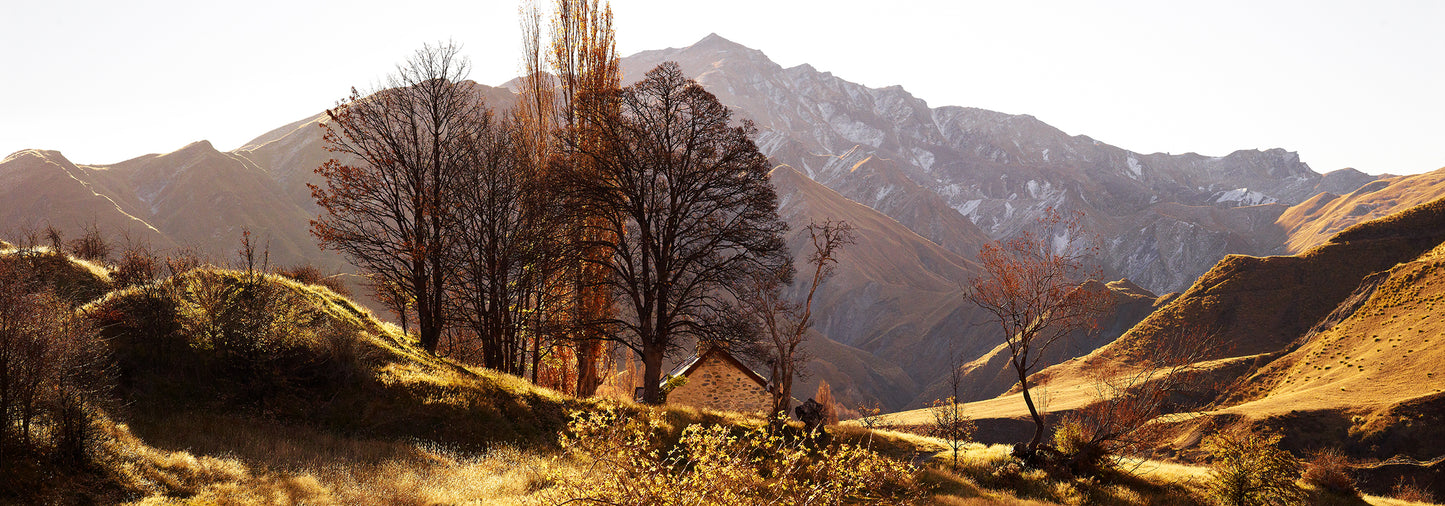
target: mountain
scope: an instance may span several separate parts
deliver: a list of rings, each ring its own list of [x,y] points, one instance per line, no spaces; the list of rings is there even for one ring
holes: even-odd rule
[[[756,122],[758,146],[781,168],[774,174],[784,216],[794,228],[788,242],[796,253],[804,250],[798,231],[811,219],[847,219],[860,229],[860,242],[846,247],[837,276],[820,292],[815,311],[819,341],[819,374],[852,403],[877,399],[890,409],[927,401],[918,395],[948,375],[950,352],[987,362],[999,343],[983,315],[963,301],[961,285],[975,274],[972,260],[982,243],[1007,237],[1028,226],[1048,207],[1084,212],[1092,230],[1104,238],[1100,258],[1109,279],[1128,279],[1142,294],[1181,291],[1227,254],[1275,254],[1289,238],[1281,221],[1290,205],[1306,201],[1322,190],[1347,194],[1374,178],[1349,169],[1318,175],[1292,153],[1280,149],[1238,151],[1222,157],[1136,153],[1080,135],[1070,136],[1033,117],[962,107],[932,107],[899,87],[869,88],[804,65],[783,69],[760,52],[712,35],[688,47],[642,52],[621,60],[625,79],[634,79],[660,62],[674,60],[742,118]],[[0,161],[0,218],[9,227],[38,229],[48,222],[75,232],[92,221],[109,234],[141,239],[161,248],[190,245],[224,264],[233,258],[242,226],[269,242],[274,264],[310,262],[329,270],[351,270],[339,256],[317,249],[307,224],[317,211],[306,184],[319,182],[313,170],[331,156],[322,143],[323,112],[268,131],[235,150],[222,153],[203,140],[167,154],[152,154],[110,165],[76,165],[54,151],[25,150]],[[506,109],[516,100],[510,89],[470,83],[493,108]]]
[[[1305,201],[1321,191],[1350,191],[1372,178],[1351,170],[1327,178],[1313,171],[1294,153],[1280,149],[1237,151],[1226,156],[1139,154],[1080,135],[1071,136],[1033,117],[955,106],[933,108],[898,86],[871,89],[804,65],[784,69],[761,53],[713,34],[688,47],[641,52],[623,60],[622,70],[628,80],[665,61],[677,61],[683,70],[759,127],[758,145],[779,164],[786,164],[846,196],[889,215],[921,235],[966,257],[974,254],[969,241],[954,241],[945,231],[962,229],[953,208],[993,239],[1005,238],[1032,224],[1047,207],[1087,212],[1095,231],[1110,239],[1103,256],[1112,275],[1123,276],[1156,293],[1183,290],[1225,254],[1270,254],[1283,242],[1270,225],[1287,206]]]

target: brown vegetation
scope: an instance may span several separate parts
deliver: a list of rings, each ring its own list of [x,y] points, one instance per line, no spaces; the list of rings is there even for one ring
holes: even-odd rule
[[[1086,263],[1099,249],[1083,228],[1082,214],[1064,215],[1052,210],[1040,220],[1040,230],[1026,232],[1006,242],[986,245],[980,250],[979,257],[983,273],[972,281],[969,288],[968,299],[991,315],[991,319],[999,325],[1010,352],[1010,364],[1017,376],[1024,401],[1035,424],[1035,432],[1027,447],[1027,455],[1030,459],[1044,437],[1047,426],[1030,393],[1028,375],[1037,368],[1048,347],[1076,330],[1095,327],[1111,301],[1107,288],[1080,283],[1098,274],[1087,270]],[[1066,242],[1060,246],[1053,241],[1056,234],[1063,234]]]

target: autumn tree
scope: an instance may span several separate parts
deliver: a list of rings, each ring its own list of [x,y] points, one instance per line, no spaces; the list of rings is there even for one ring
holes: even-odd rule
[[[595,287],[617,297],[620,315],[589,318],[588,324],[641,356],[645,402],[658,403],[663,357],[690,339],[720,341],[730,340],[737,319],[731,303],[738,298],[746,274],[778,268],[789,261],[780,235],[787,227],[776,215],[777,199],[768,177],[769,163],[749,137],[756,131],[749,122],[732,127],[730,111],[696,82],[684,77],[677,64],[668,62],[650,71],[643,80],[620,91],[582,97],[584,122],[597,136],[597,144],[571,139],[569,147],[592,161],[586,165],[571,164],[564,167],[569,195],[575,204],[594,210],[593,219],[583,221],[582,264],[606,274],[595,279]]]
[[[546,80],[536,65],[540,60],[539,17],[534,6],[523,13],[524,66],[530,78],[524,81],[523,106],[536,108],[526,114],[540,120],[545,112],[552,112],[550,122],[561,139],[549,152],[554,163],[565,165],[572,173],[599,176],[594,158],[583,153],[602,151],[603,138],[597,127],[617,116],[616,102],[609,100],[586,104],[593,97],[604,96],[620,88],[620,75],[610,4],[591,0],[557,0],[554,7],[550,50],[546,58],[554,73],[555,81]],[[609,233],[607,210],[584,201],[569,208],[572,228],[570,243],[579,254],[587,257],[572,274],[574,280],[571,308],[577,364],[577,395],[593,395],[601,382],[599,367],[605,336],[586,323],[615,317],[615,302],[601,280],[608,276],[607,251],[589,245],[619,240],[612,237],[594,235]]]
[[[445,322],[445,288],[453,271],[445,262],[456,234],[448,233],[455,225],[453,188],[468,168],[465,145],[474,139],[488,112],[475,84],[464,81],[469,66],[456,45],[425,46],[387,78],[386,88],[364,97],[353,88],[351,96],[326,114],[324,139],[328,150],[342,157],[328,160],[315,171],[326,180],[321,186],[309,185],[323,213],[312,222],[312,232],[325,247],[339,251],[368,273],[374,282],[397,288],[401,300],[409,301],[416,316],[420,346],[435,353]]]
[[[812,221],[805,229],[809,237],[807,265],[812,272],[807,287],[806,295],[801,304],[788,300],[782,291],[792,282],[794,267],[789,263],[767,272],[758,273],[749,280],[740,306],[761,330],[760,349],[755,353],[769,367],[770,375],[769,381],[774,413],[786,416],[791,408],[792,382],[800,373],[800,365],[805,364],[808,358],[801,348],[812,325],[812,304],[818,287],[834,273],[838,255],[842,247],[855,241],[852,226],[845,221],[826,220],[820,223]]]
[[[1046,431],[1046,424],[1031,396],[1028,375],[1039,366],[1047,347],[1073,332],[1096,327],[1098,319],[1107,311],[1112,300],[1103,284],[1083,284],[1085,280],[1100,275],[1097,267],[1090,269],[1088,264],[1098,249],[1096,238],[1087,233],[1082,222],[1082,213],[1064,214],[1050,208],[1039,220],[1037,230],[1026,230],[1013,239],[983,245],[979,253],[980,275],[972,280],[966,298],[988,313],[999,326],[1010,353],[1009,362],[1017,376],[1024,401],[1035,424],[1035,432],[1027,447],[1027,457],[1032,459]]]

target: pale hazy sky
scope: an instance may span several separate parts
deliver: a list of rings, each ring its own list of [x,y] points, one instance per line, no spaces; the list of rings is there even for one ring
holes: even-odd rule
[[[803,63],[870,86],[901,85],[933,106],[962,105],[1035,116],[1071,134],[1083,134],[1134,151],[1222,155],[1237,149],[1280,147],[1295,151],[1319,173],[1349,166],[1371,173],[1417,173],[1445,166],[1445,2],[1171,2],[970,2],[729,0],[725,1],[613,0],[620,53],[689,45],[712,32],[762,51],[785,67]],[[303,0],[250,2],[5,0],[0,12],[0,157],[23,148],[59,149],[77,163],[111,163],[205,139],[227,151],[275,127],[321,111],[356,86],[365,90],[424,43],[450,39],[461,43],[473,63],[473,79],[497,85],[518,73],[517,0],[459,2],[422,0],[308,2]]]

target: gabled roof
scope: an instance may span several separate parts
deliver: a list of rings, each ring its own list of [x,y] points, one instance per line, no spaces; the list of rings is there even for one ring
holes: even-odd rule
[[[672,377],[683,376],[688,376],[702,364],[707,357],[715,355],[744,372],[746,376],[755,381],[766,390],[769,386],[768,379],[744,364],[725,349],[719,346],[709,346],[707,350],[681,365],[671,375]]]

